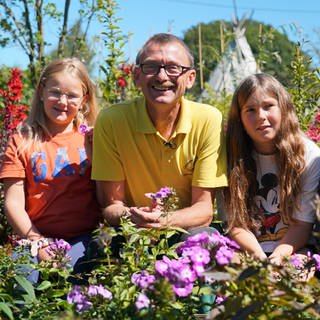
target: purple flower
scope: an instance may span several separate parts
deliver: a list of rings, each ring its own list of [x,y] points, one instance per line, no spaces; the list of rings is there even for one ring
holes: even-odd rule
[[[225,246],[221,246],[217,251],[215,255],[216,260],[218,264],[223,265],[229,264],[231,262],[234,252],[234,250]]]
[[[95,296],[99,294],[100,295],[106,299],[112,299],[112,293],[103,286],[101,285],[98,286],[94,285],[90,285],[87,290],[87,295],[90,296]]]
[[[133,283],[142,289],[145,289],[149,287],[152,288],[152,286],[150,287],[155,280],[155,276],[153,275],[149,275],[149,273],[145,270],[144,270],[139,273],[136,273],[132,275],[131,280]]]
[[[316,268],[319,272],[320,270],[320,255],[318,254],[314,254],[312,257],[314,260],[316,264]]]
[[[80,286],[76,286],[78,285],[74,286],[74,289],[67,294],[67,300],[69,304],[81,302],[83,298],[83,295]]]
[[[226,298],[222,296],[217,296],[215,300],[216,303],[219,304],[226,300]]]
[[[180,269],[180,278],[182,281],[187,283],[192,282],[195,280],[196,276],[195,272],[187,265],[185,264],[183,264]]]
[[[204,264],[204,265],[209,263],[210,261],[210,255],[209,251],[200,247],[193,247],[192,253],[190,257],[191,260],[195,263],[200,264]]]
[[[76,310],[80,312],[83,311],[87,310],[91,308],[92,304],[88,299],[87,297],[83,296],[83,298],[81,302],[77,303],[76,308]]]
[[[169,265],[164,261],[160,260],[157,260],[155,263],[155,269],[161,276],[166,277],[168,274]]]
[[[84,294],[83,296],[83,294],[80,287],[75,285],[74,290],[73,290],[67,294],[67,300],[69,304],[71,304],[75,303],[76,305],[76,310],[80,312],[89,309],[92,305],[92,304]]]
[[[232,247],[236,249],[240,249],[239,245],[234,241],[222,235],[217,231],[210,235],[209,236],[209,242],[214,246],[228,246]]]
[[[65,240],[61,239],[60,240],[56,239],[53,243],[50,244],[50,249],[54,251],[69,251],[71,249],[71,245],[67,242]]]
[[[205,265],[201,264],[194,263],[192,267],[194,271],[198,277],[202,277],[203,275],[204,270],[205,272],[204,266]]]
[[[193,287],[193,283],[189,283],[185,285],[184,286],[180,284],[173,284],[173,290],[176,294],[177,295],[181,297],[184,297],[188,295],[192,292]]]
[[[148,297],[143,293],[139,293],[139,294],[135,303],[136,309],[139,310],[143,309],[144,308],[148,308],[150,304],[150,301]]]
[[[300,259],[299,255],[295,254],[293,254],[291,258],[291,264],[297,269],[301,269],[303,266],[303,262],[301,258]]]
[[[85,124],[80,124],[79,128],[78,129],[79,133],[84,134],[86,134],[87,133],[89,129],[88,128]]]

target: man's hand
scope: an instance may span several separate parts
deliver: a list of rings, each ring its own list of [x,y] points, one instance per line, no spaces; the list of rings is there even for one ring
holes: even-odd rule
[[[157,210],[155,211],[151,211],[153,210],[149,207],[141,207],[139,208],[135,207],[131,207],[129,213],[130,211],[130,218],[132,222],[141,227],[161,227],[160,219],[162,212]]]

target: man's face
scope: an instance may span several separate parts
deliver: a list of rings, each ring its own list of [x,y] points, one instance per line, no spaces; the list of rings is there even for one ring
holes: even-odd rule
[[[138,87],[141,87],[143,93],[146,99],[148,107],[155,107],[159,106],[164,107],[173,107],[179,105],[180,101],[186,90],[192,88],[196,75],[195,70],[184,70],[182,74],[178,76],[169,76],[162,67],[157,75],[144,74],[140,68],[135,69],[135,82]],[[190,62],[184,47],[177,42],[173,42],[165,44],[154,43],[150,42],[141,58],[140,64],[171,65],[190,67]]]

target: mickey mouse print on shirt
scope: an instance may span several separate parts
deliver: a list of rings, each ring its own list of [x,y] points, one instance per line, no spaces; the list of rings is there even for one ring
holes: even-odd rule
[[[272,241],[279,240],[285,233],[288,227],[288,222],[282,219],[280,211],[280,201],[279,182],[276,169],[272,164],[274,160],[271,160],[275,155],[260,155],[256,154],[257,160],[256,159],[257,167],[257,185],[259,186],[255,197],[255,201],[257,206],[264,218],[258,235],[257,235],[259,242],[264,241]]]

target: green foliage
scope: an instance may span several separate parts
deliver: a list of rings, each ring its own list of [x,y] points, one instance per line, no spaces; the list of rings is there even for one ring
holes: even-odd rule
[[[96,262],[96,267],[89,275],[81,274],[73,276],[70,269],[63,267],[59,268],[50,261],[42,262],[38,265],[29,264],[27,256],[18,256],[12,260],[11,252],[21,253],[20,249],[13,248],[9,245],[0,247],[0,317],[7,319],[149,319],[199,319],[198,313],[206,306],[211,310],[207,319],[317,319],[320,302],[320,288],[318,279],[313,278],[306,282],[301,282],[301,271],[289,263],[282,267],[269,264],[267,261],[261,262],[255,261],[248,256],[243,256],[241,264],[220,265],[212,258],[204,277],[200,277],[194,281],[194,287],[191,295],[179,297],[174,293],[171,282],[159,275],[146,288],[150,302],[149,307],[137,309],[136,304],[137,298],[143,291],[131,276],[138,275],[143,270],[150,275],[155,275],[155,263],[165,255],[170,259],[177,259],[176,245],[168,248],[167,239],[177,234],[177,230],[168,228],[162,229],[137,229],[128,218],[124,218],[118,230],[102,225],[97,231],[96,241],[103,253],[94,251],[92,259]],[[93,286],[107,289],[112,295],[109,299],[99,296],[89,296],[90,303],[85,310],[76,310],[76,304],[69,303],[66,297],[75,287],[70,283],[70,279],[77,280],[83,289]],[[26,278],[26,268],[35,268],[41,272],[41,280],[38,284],[30,283]],[[122,238],[119,256],[115,255],[110,245],[111,239],[114,235]],[[213,294],[217,294],[225,300],[219,304],[203,299]]]
[[[45,39],[46,30],[46,26],[50,25],[51,30],[57,34],[58,49],[57,50],[57,56],[62,56],[65,52],[64,47],[69,45],[65,36],[68,34],[68,17],[71,0],[61,1],[60,5],[64,6],[63,12],[58,9],[56,2],[30,0],[26,1],[22,0],[9,0],[7,1],[0,1],[0,36],[0,45],[4,47],[13,44],[20,48],[20,52],[26,55],[29,59],[28,74],[29,80],[33,87],[35,86],[40,72],[46,63],[49,62],[49,58],[45,56],[45,52],[52,44]],[[79,13],[81,21],[81,25],[86,24],[82,39],[78,38],[75,42],[82,52],[82,58],[86,53],[86,43],[87,31],[97,10],[96,1],[85,1],[81,0]]]
[[[302,273],[291,265],[279,266],[272,265],[267,262],[258,262],[253,260],[248,256],[244,256],[242,265],[225,267],[229,275],[231,275],[232,280],[223,281],[219,294],[225,298],[224,302],[217,306],[210,312],[209,319],[259,319],[263,320],[274,319],[319,319],[317,317],[320,304],[319,296],[320,292],[319,280],[313,278],[308,282],[301,281],[298,276]],[[215,278],[215,272],[207,272],[207,277]]]
[[[291,84],[289,90],[293,98],[298,118],[301,126],[305,132],[308,128],[308,124],[310,124],[316,112],[318,112],[320,104],[320,68],[311,68],[312,59],[305,56],[302,50],[303,44],[298,43],[295,47],[293,59],[289,68],[291,76]]]
[[[65,57],[76,57],[80,59],[80,60],[84,62],[89,72],[91,73],[94,67],[93,63],[93,59],[95,55],[95,51],[94,51],[92,43],[89,43],[86,39],[86,35],[82,29],[81,20],[82,19],[78,19],[71,27],[68,31],[65,40],[64,51],[59,53],[57,48],[47,55],[50,60],[54,60],[62,56]]]
[[[221,96],[216,95],[210,87],[208,83],[205,83],[205,88],[208,94],[208,98],[202,100],[202,102],[213,106],[217,108],[222,114],[225,121],[227,120],[228,115],[232,98],[232,95],[227,95],[223,92]]]
[[[137,96],[138,92],[134,85],[132,70],[133,72],[133,66],[126,66],[126,62],[123,57],[124,55],[123,51],[130,35],[124,35],[118,24],[121,19],[116,17],[116,11],[118,8],[116,1],[110,0],[99,0],[100,11],[99,20],[103,24],[106,31],[102,32],[103,39],[107,52],[107,56],[104,61],[105,62],[99,66],[106,78],[99,80],[99,87],[101,91],[104,102],[109,105]],[[131,72],[126,72],[123,67],[131,69]]]

